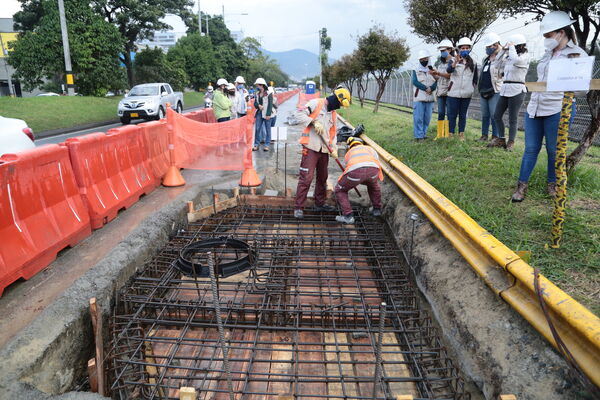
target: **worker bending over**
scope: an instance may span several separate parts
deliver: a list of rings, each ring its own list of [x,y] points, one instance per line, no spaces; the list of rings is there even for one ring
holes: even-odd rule
[[[302,157],[299,172],[299,179],[296,192],[294,218],[304,218],[303,208],[316,169],[316,181],[314,195],[316,211],[335,211],[335,207],[325,204],[326,198],[326,183],[328,176],[328,164],[330,155],[337,159],[336,130],[336,123],[337,115],[335,111],[341,106],[348,107],[350,103],[350,92],[344,88],[337,88],[331,96],[323,99],[313,99],[306,103],[306,108],[299,114],[300,123],[305,127],[299,141],[302,146]]]
[[[347,139],[348,150],[345,156],[346,167],[335,188],[335,197],[342,210],[343,215],[335,217],[337,221],[348,224],[354,223],[354,218],[352,214],[352,208],[349,201],[348,192],[360,184],[366,185],[371,202],[373,206],[372,216],[381,216],[381,192],[378,180],[383,180],[383,175],[380,161],[376,152],[373,148],[365,145],[361,138],[351,137]]]

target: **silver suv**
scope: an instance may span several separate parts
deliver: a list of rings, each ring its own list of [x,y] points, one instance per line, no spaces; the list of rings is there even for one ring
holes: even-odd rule
[[[174,110],[179,113],[183,110],[184,101],[182,92],[174,92],[168,83],[149,83],[134,86],[124,98],[118,103],[118,115],[122,124],[129,124],[131,120],[138,118],[148,120],[165,118],[167,103],[169,103]]]

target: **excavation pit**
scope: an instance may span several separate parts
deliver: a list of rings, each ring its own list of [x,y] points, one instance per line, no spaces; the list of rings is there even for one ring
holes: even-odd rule
[[[111,322],[111,343],[109,347],[109,385],[114,398],[179,399],[180,387],[194,388],[200,399],[261,399],[282,396],[310,399],[348,399],[395,398],[400,395],[411,395],[415,398],[458,399],[469,398],[459,374],[441,342],[427,312],[421,310],[403,253],[386,230],[386,224],[357,209],[355,224],[341,227],[330,213],[314,213],[307,209],[303,220],[294,219],[292,199],[242,196],[235,206],[189,224],[177,232],[161,251],[120,291]],[[223,236],[235,237],[256,251],[255,261],[250,269],[226,278],[188,277],[174,266],[184,245]],[[218,290],[218,305],[214,302],[213,290]]]

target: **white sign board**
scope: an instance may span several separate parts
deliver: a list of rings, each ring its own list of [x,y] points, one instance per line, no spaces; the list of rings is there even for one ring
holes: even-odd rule
[[[278,141],[285,142],[287,139],[287,127],[273,127],[272,130],[271,135],[271,139],[274,141]]]
[[[550,60],[547,81],[547,91],[589,91],[595,57],[590,55],[589,57],[579,57]]]

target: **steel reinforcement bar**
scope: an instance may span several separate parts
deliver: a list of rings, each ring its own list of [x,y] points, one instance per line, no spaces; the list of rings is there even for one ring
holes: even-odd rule
[[[386,161],[382,168],[389,178],[397,185],[452,244],[490,288],[523,317],[557,349],[557,346],[552,334],[547,320],[541,308],[534,285],[534,269],[509,248],[482,227],[467,214],[407,166],[385,150],[364,133],[361,138],[379,154],[381,160]],[[561,338],[581,368],[595,385],[600,386],[600,319],[546,278],[540,275],[540,283],[545,301],[550,311],[550,317]],[[352,128],[352,125],[339,116],[342,122]]]

